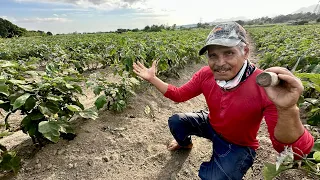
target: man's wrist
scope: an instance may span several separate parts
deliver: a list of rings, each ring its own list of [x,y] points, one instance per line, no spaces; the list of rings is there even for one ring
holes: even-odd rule
[[[278,114],[278,120],[277,125],[282,125],[283,127],[287,127],[287,128],[291,126],[292,127],[298,127],[303,126],[300,119],[300,113],[299,109],[296,105],[291,107],[286,108],[280,107],[282,108],[277,108]]]
[[[297,105],[295,103],[295,105],[288,107],[284,107],[276,106],[278,112],[281,111],[291,111],[292,112],[299,111],[299,109]]]
[[[148,82],[152,83],[150,84],[155,84],[153,83],[157,80],[157,76],[155,76],[151,77],[149,80],[148,78]]]

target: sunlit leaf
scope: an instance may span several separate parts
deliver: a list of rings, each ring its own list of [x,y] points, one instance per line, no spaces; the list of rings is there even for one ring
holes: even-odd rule
[[[8,61],[0,60],[0,67],[3,68],[14,67],[18,67],[18,64],[14,62],[10,61]]]
[[[21,96],[16,99],[13,105],[13,110],[15,110],[25,104],[26,100],[31,96],[29,95],[31,94],[27,93]]]
[[[63,101],[62,97],[55,95],[49,94],[47,97],[48,100],[57,101]]]
[[[314,143],[314,145],[312,149],[312,151],[319,151],[320,153],[320,139],[317,139]]]
[[[313,159],[314,157],[315,161],[320,162],[320,152],[318,151],[317,151],[313,154]]]
[[[291,168],[292,167],[280,166],[277,172],[276,167],[276,165],[269,163],[265,163],[264,166],[263,171],[263,175],[265,180],[272,180],[278,175],[282,172],[286,170]]]
[[[0,94],[2,94],[6,96],[9,96],[9,92],[8,89],[9,91],[9,86],[5,84],[0,84]]]
[[[67,83],[66,86],[68,89],[73,89],[74,87],[70,84]]]
[[[38,124],[39,132],[43,134],[44,137],[55,143],[57,143],[59,139],[60,135],[60,131],[59,133],[60,127],[56,121],[43,121]]]
[[[67,107],[70,111],[77,112],[83,110],[81,108],[75,105],[68,105]]]
[[[95,110],[89,109],[85,109],[87,110],[84,110],[79,113],[81,117],[88,119],[91,119],[96,120],[98,118],[98,114]]]

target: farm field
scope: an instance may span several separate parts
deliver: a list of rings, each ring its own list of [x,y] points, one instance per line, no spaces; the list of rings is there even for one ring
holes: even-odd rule
[[[11,173],[4,172],[0,177],[7,179],[197,179],[197,172],[201,162],[211,157],[211,143],[201,138],[195,138],[195,145],[192,150],[171,153],[166,150],[166,145],[172,138],[166,121],[173,113],[188,112],[205,109],[205,99],[201,96],[184,103],[175,104],[165,98],[152,87],[136,78],[132,71],[132,63],[138,60],[149,66],[154,59],[159,59],[158,72],[162,78],[175,85],[182,85],[198,70],[206,64],[205,59],[198,56],[198,51],[202,45],[210,29],[196,30],[167,31],[156,33],[140,33],[71,35],[47,37],[0,39],[0,116],[3,116],[0,144],[17,152],[17,156],[12,152],[5,155],[15,161],[19,156],[22,160],[19,172],[16,177]],[[274,66],[283,66],[295,71],[296,75],[303,80],[306,89],[302,101],[304,113],[302,117],[306,124],[312,125],[310,130],[319,125],[320,117],[319,87],[320,81],[320,25],[306,25],[304,26],[283,26],[247,28],[252,39],[250,60],[262,68]],[[258,156],[253,167],[246,175],[246,179],[262,179],[264,162],[275,162],[276,153],[273,149],[264,124],[260,128],[258,139],[261,145],[257,152]],[[313,179],[296,170],[292,170],[280,175],[279,179]],[[20,129],[29,134],[32,139],[20,131],[10,134]],[[13,163],[12,169],[18,170],[18,166]],[[21,139],[16,144],[15,139]],[[314,133],[317,139],[318,134]]]

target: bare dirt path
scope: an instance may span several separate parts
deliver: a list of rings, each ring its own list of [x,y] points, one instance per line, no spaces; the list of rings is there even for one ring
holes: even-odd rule
[[[98,119],[94,121],[90,120],[79,119],[75,121],[77,137],[71,141],[61,140],[56,144],[49,144],[39,150],[34,147],[30,139],[25,135],[20,132],[1,140],[0,142],[10,147],[16,147],[23,158],[22,169],[16,177],[10,175],[0,175],[0,179],[14,180],[27,180],[31,179],[48,180],[55,180],[59,179],[68,180],[189,180],[199,179],[197,175],[201,163],[210,159],[212,150],[211,142],[203,138],[193,137],[194,146],[192,150],[171,152],[166,150],[166,146],[173,139],[167,125],[167,119],[173,114],[181,112],[191,112],[201,110],[206,108],[205,98],[202,95],[183,103],[176,104],[162,96],[154,87],[146,85],[144,89],[131,99],[130,105],[124,112],[115,114],[107,111],[101,111]],[[268,162],[274,162],[276,157],[276,153],[273,149],[267,133],[265,123],[262,123],[258,138],[261,146],[257,151],[257,157],[254,164],[253,169],[249,171],[244,179],[248,180],[251,179],[255,180],[263,179],[262,174],[263,163]],[[193,74],[206,64],[193,64],[180,71],[180,79],[168,79],[167,82],[178,86],[183,84],[189,80]],[[296,171],[290,171],[277,179],[290,179],[303,180],[311,179]],[[95,97],[88,91],[88,99]],[[147,114],[145,110],[148,105],[151,112]],[[254,63],[256,58],[252,57]],[[16,144],[19,138],[20,143]]]

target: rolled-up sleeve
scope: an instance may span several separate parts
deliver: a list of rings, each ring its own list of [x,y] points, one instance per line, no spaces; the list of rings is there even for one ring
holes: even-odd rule
[[[268,127],[268,130],[272,144],[275,150],[279,153],[283,151],[285,146],[291,146],[294,152],[300,155],[300,156],[304,156],[310,153],[310,152],[313,147],[314,143],[314,139],[313,137],[307,129],[305,129],[303,134],[294,142],[289,144],[282,143],[277,140],[274,135],[274,130],[277,123],[278,116],[277,114],[277,110],[275,106],[275,105],[270,102],[270,104],[265,108],[263,113],[266,123]],[[297,156],[295,156],[295,159],[301,159]]]

